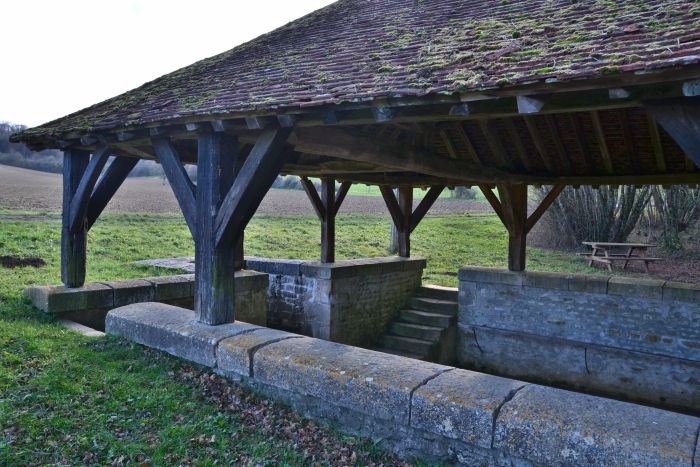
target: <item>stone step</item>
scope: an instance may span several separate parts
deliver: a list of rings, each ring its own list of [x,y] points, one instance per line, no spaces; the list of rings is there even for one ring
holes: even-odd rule
[[[424,285],[419,287],[416,291],[416,296],[456,302],[458,301],[458,289],[456,288],[445,287],[433,285]]]
[[[430,312],[419,311],[417,310],[403,309],[400,313],[401,320],[411,323],[443,328],[447,328],[455,323],[457,317],[448,315]]]
[[[427,357],[433,353],[437,346],[437,343],[413,338],[390,334],[386,334],[381,337],[380,346],[389,349],[396,350],[418,354]]]
[[[407,302],[407,306],[414,309],[422,311],[433,312],[452,316],[456,316],[458,311],[458,306],[457,302],[421,297],[410,297]]]
[[[425,360],[425,356],[419,354],[398,350],[381,347],[375,347],[370,349],[371,350],[383,353],[419,360]]]
[[[390,331],[394,334],[401,336],[414,338],[427,341],[435,342],[439,342],[445,329],[437,327],[401,322],[395,322],[391,324]]]

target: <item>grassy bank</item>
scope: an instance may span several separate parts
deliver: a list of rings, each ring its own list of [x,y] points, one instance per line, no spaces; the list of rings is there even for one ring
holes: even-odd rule
[[[60,223],[51,216],[21,213],[0,212],[0,255],[39,256],[48,264],[41,268],[3,269],[0,278],[0,442],[0,466],[33,465],[99,465],[122,466],[175,465],[402,465],[377,451],[373,441],[344,436],[304,420],[274,403],[251,395],[232,384],[209,375],[164,354],[114,338],[88,339],[52,322],[20,296],[26,285],[60,284]],[[155,276],[166,271],[133,265],[139,259],[193,255],[194,246],[187,228],[180,215],[105,214],[89,234],[87,281]],[[458,267],[466,264],[505,267],[507,256],[507,234],[495,215],[427,217],[412,235],[413,252],[428,259],[424,282],[456,287]],[[254,218],[246,233],[246,254],[280,258],[317,259],[321,239],[318,220],[311,216],[281,217],[263,216]],[[388,255],[389,217],[339,216],[337,223],[337,258],[342,259]],[[530,269],[578,272],[591,272],[582,262],[570,255],[532,249],[527,251]]]

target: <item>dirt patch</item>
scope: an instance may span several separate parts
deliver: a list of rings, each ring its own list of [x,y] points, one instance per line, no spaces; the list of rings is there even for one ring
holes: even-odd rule
[[[12,268],[28,266],[38,268],[46,265],[45,261],[40,258],[35,257],[21,258],[13,256],[0,256],[0,265],[5,268]]]
[[[0,165],[0,208],[22,211],[47,212],[60,212],[62,208],[62,175],[53,174]],[[178,204],[168,183],[158,179],[142,178],[128,178],[107,206],[104,212],[154,213],[158,214],[177,213],[181,212]],[[286,190],[272,190],[266,195],[256,214],[287,215],[316,215],[309,200],[303,191]],[[339,215],[389,215],[388,211],[382,198],[377,196],[347,196],[339,211]],[[452,200],[437,200],[427,215],[437,215],[493,212],[489,204]],[[418,206],[419,200],[415,200],[414,207]]]

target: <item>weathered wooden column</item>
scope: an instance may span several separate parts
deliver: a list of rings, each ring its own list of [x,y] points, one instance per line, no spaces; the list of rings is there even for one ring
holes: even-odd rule
[[[412,208],[413,200],[413,187],[410,186],[398,188],[399,196],[398,202],[394,193],[390,187],[385,185],[380,185],[379,187],[399,236],[399,256],[404,257],[410,257],[410,235],[415,229],[446,186],[434,186],[430,190],[419,204],[414,212]]]
[[[402,215],[402,219],[401,220],[403,224],[399,230],[397,225],[397,229],[399,232],[399,249],[398,253],[400,257],[410,257],[410,235],[412,231],[410,226],[411,216],[413,209],[413,187],[399,187],[399,209]]]
[[[326,263],[333,263],[335,260],[335,219],[336,215],[335,202],[335,179],[329,178],[322,178],[321,200],[325,210],[325,215],[321,222],[321,262]]]
[[[107,171],[96,190],[95,186],[101,173],[114,149],[100,144],[94,151],[91,158],[89,152],[75,149],[71,149],[64,154],[63,183],[62,240],[61,269],[62,280],[67,287],[81,287],[85,282],[86,264],[87,232],[135,164],[126,163],[120,158],[115,159],[116,168]]]
[[[326,263],[333,263],[335,260],[335,217],[347,193],[351,186],[351,182],[343,182],[336,196],[335,185],[335,179],[331,178],[322,178],[321,196],[319,197],[317,190],[311,181],[305,177],[301,177],[301,182],[321,223],[321,262]]]
[[[77,230],[71,232],[70,219],[70,210],[71,204],[78,190],[81,181],[87,169],[90,159],[90,152],[71,149],[64,152],[63,167],[63,196],[62,219],[61,268],[61,278],[65,286],[73,288],[84,285],[86,271],[87,223],[86,218]]]
[[[527,235],[548,208],[556,199],[566,186],[562,184],[553,186],[552,188],[532,214],[528,218],[527,213],[527,199],[528,189],[526,184],[517,184],[501,183],[496,186],[500,197],[496,197],[490,187],[486,185],[479,185],[480,189],[499,217],[509,233],[508,269],[512,271],[524,271],[526,262],[526,241]]]
[[[497,185],[500,200],[503,212],[503,221],[509,233],[508,262],[508,267],[510,271],[524,271],[526,262],[526,240],[527,234],[525,225],[527,220],[527,185],[523,184],[508,184],[504,183]]]
[[[236,266],[237,252],[242,244],[242,239],[216,246],[216,235],[215,220],[223,201],[233,185],[238,143],[237,138],[224,133],[204,133],[199,135],[198,148],[198,163],[196,199],[195,272],[195,284],[194,303],[197,320],[206,324],[215,325],[234,322],[234,303],[235,287],[234,274]]]

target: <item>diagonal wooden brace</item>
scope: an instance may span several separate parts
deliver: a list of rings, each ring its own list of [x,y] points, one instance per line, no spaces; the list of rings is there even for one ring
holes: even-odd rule
[[[242,167],[223,203],[216,218],[215,227],[216,232],[215,243],[217,248],[223,247],[239,237],[244,230],[247,223],[256,211],[287,159],[287,154],[284,150],[284,146],[293,128],[282,128],[270,126],[263,130],[254,147]]]
[[[196,205],[195,200],[196,192],[196,188],[189,178],[180,159],[176,149],[168,137],[151,138],[152,145],[161,164],[184,216],[192,236],[196,238]]]
[[[73,234],[84,228],[86,221],[86,216],[91,195],[98,179],[105,165],[114,150],[106,145],[101,145],[97,147],[90,160],[84,174],[81,178],[80,183],[70,203],[69,212],[69,232]]]

